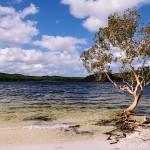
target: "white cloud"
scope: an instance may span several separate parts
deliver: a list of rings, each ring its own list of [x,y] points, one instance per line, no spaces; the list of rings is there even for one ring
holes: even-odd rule
[[[0,4],[0,17],[3,15],[8,15],[15,14],[16,13],[14,8],[12,7],[2,7]]]
[[[107,25],[107,17],[112,13],[117,11],[118,12],[123,12],[125,9],[130,8],[137,7],[143,5],[147,3],[150,3],[150,0],[127,0],[123,1],[117,0],[80,0],[61,0],[61,3],[67,5],[69,5],[71,14],[75,17],[78,18],[84,19],[83,26],[87,28],[88,30],[93,32],[97,31],[99,27],[103,27]]]
[[[10,4],[18,4],[23,3],[24,0],[7,0],[7,3]]]
[[[34,45],[37,45],[43,48],[46,48],[53,51],[70,50],[70,51],[75,50],[78,46],[80,44],[86,44],[86,40],[84,39],[78,39],[73,37],[65,36],[67,37],[56,36],[52,36],[44,35],[43,34],[42,39],[43,40],[39,41],[38,40],[34,42]]]
[[[14,0],[11,2],[19,4],[23,2],[23,0]]]
[[[37,35],[38,33],[38,31],[35,26],[36,24],[36,22],[35,21],[31,21],[29,20],[25,21],[25,17],[28,15],[37,13],[38,12],[38,8],[34,5],[32,4],[30,4],[30,6],[26,8],[22,11],[18,11],[18,13],[14,8],[10,7],[4,7],[0,6],[0,35],[3,35],[1,36],[0,37],[0,45],[9,46],[18,46],[24,44],[29,43],[33,36]]]
[[[33,4],[30,4],[30,6],[24,9],[20,14],[21,17],[24,18],[29,15],[32,14],[36,14],[38,12],[38,8]]]
[[[107,20],[102,20],[92,17],[91,17],[87,19],[83,22],[83,26],[88,29],[88,30],[93,32],[97,30],[95,29],[99,29],[99,27],[103,27],[107,26]]]
[[[85,75],[85,69],[82,64],[80,60],[80,55],[78,51],[82,44],[86,44],[86,40],[68,36],[63,37],[59,36],[53,36],[43,35],[41,40],[32,41],[32,37],[36,36],[38,33],[36,26],[36,22],[30,20],[26,20],[26,17],[31,14],[35,14],[38,12],[38,8],[32,4],[30,6],[20,11],[16,11],[13,7],[4,7],[0,6],[0,65],[0,72],[15,73],[27,74],[32,75],[55,75],[74,76],[81,75],[79,76]],[[38,46],[38,49],[23,49],[21,46],[28,43]],[[39,50],[40,48],[48,49],[46,51]]]
[[[47,38],[45,42],[44,39],[46,38],[44,38],[40,41],[38,41],[41,46],[41,47],[45,47],[49,49],[48,51],[44,52],[38,50],[32,49],[27,50],[20,48],[1,48],[0,51],[0,68],[1,72],[18,73],[28,74],[35,75],[59,75],[72,76],[80,75],[80,76],[84,74],[84,68],[81,61],[79,59],[80,54],[77,51],[79,43],[80,44],[85,44],[85,40],[83,39],[78,39],[71,37],[60,37],[46,36],[46,35],[42,37],[48,37]],[[47,42],[48,46],[44,44]]]

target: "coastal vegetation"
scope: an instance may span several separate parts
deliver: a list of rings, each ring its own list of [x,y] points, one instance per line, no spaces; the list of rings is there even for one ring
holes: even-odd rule
[[[95,73],[85,77],[72,77],[56,76],[33,76],[18,74],[12,74],[4,73],[0,73],[0,82],[31,82],[29,81],[38,82],[110,82],[110,81],[104,73]],[[109,76],[116,82],[123,82],[122,78],[122,74],[118,73],[110,73]],[[127,81],[130,82],[131,82],[131,74],[128,72],[127,72],[123,74],[125,75]],[[148,76],[149,80],[150,80],[150,75],[149,78]],[[149,71],[148,69],[147,72]]]
[[[117,88],[119,92],[126,91],[133,95],[134,99],[133,103],[126,109],[123,114],[126,115],[130,114],[134,110],[143,94],[144,89],[150,84],[150,71],[149,67],[150,55],[150,22],[146,26],[141,20],[141,16],[139,12],[131,9],[126,9],[122,15],[116,13],[112,14],[108,17],[108,26],[103,28],[99,28],[99,31],[95,35],[95,41],[93,46],[89,49],[83,52],[81,56],[83,63],[86,68],[88,72],[100,73],[104,74],[111,83]],[[119,78],[121,78],[124,84],[118,84],[114,79],[111,73],[109,73],[113,71],[118,72]]]
[[[18,74],[12,74],[4,73],[0,73],[0,82],[27,82],[31,81],[36,82],[110,82],[104,73],[98,73],[92,74],[88,76],[84,77],[71,77],[55,76],[33,76]],[[121,74],[117,73],[113,74],[110,74],[111,78],[117,82],[122,82]],[[126,73],[126,77],[129,78],[126,80],[130,81],[130,74]],[[149,78],[150,80],[150,75]]]
[[[55,76],[33,76],[18,74],[12,74],[4,73],[0,73],[0,80],[1,82],[5,81],[3,82],[13,81],[11,82],[16,81],[32,81],[47,82],[52,82],[54,81],[59,82],[63,82],[68,81],[66,82],[77,81],[82,81],[83,79],[83,77],[71,77]]]

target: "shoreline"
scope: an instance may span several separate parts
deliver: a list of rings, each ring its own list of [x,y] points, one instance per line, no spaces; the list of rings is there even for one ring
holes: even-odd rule
[[[3,144],[8,144],[13,143],[22,144],[26,143],[28,144],[40,142],[41,143],[45,142],[51,143],[63,141],[70,141],[86,140],[92,138],[94,138],[100,136],[106,136],[107,138],[107,135],[104,135],[105,132],[110,131],[115,128],[112,126],[107,126],[109,127],[103,126],[87,125],[81,126],[81,125],[61,124],[57,124],[53,126],[43,125],[32,125],[14,126],[10,126],[4,127],[4,125],[0,127],[0,145]]]
[[[103,150],[107,144],[107,146],[110,146],[108,141],[106,141],[107,135],[102,134],[102,132],[100,133],[91,134],[90,132],[90,128],[84,127],[80,127],[80,129],[75,129],[75,127],[70,128],[68,127],[62,127],[55,129],[41,128],[37,128],[37,126],[34,126],[35,128],[28,126],[27,126],[23,128],[6,128],[0,129],[0,150],[35,150],[33,149],[40,150],[54,150],[58,149],[67,150],[84,150],[82,149],[90,150],[93,148],[93,144],[95,145],[93,150],[99,150],[100,146]]]
[[[34,125],[32,126],[28,126],[12,128],[0,128],[0,150],[55,150],[89,150],[99,150],[103,149],[108,150],[124,150],[128,149],[147,150],[147,149],[150,145],[150,132],[149,128],[145,128],[139,127],[132,133],[128,133],[126,137],[119,140],[117,143],[111,144],[113,140],[106,140],[108,139],[108,135],[104,134],[108,131],[110,131],[115,127],[107,126],[103,126],[96,128],[93,126],[61,126],[57,128],[48,128],[43,126],[39,126],[41,127],[40,129],[38,125]],[[100,131],[99,133],[97,132]]]

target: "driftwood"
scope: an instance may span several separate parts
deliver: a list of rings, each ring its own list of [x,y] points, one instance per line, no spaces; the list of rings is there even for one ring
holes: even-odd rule
[[[150,128],[150,124],[149,126],[150,121],[150,117],[144,116],[137,116],[131,115],[128,117],[124,116],[120,116],[116,117],[115,122],[116,129],[109,132],[104,133],[110,136],[106,139],[109,140],[111,140],[111,143],[109,144],[114,144],[118,142],[121,138],[125,138],[127,134],[128,133],[132,133],[130,132],[136,131],[134,130],[138,127],[141,127]]]

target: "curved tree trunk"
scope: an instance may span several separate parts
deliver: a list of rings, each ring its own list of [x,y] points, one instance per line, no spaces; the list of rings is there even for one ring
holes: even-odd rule
[[[130,112],[134,110],[138,103],[140,98],[139,96],[135,96],[134,101],[125,111],[126,112]]]
[[[140,94],[139,94],[135,96],[134,97],[134,101],[133,102],[124,112],[128,114],[129,113],[133,111],[136,107],[139,101],[142,96],[143,91],[141,91]]]

